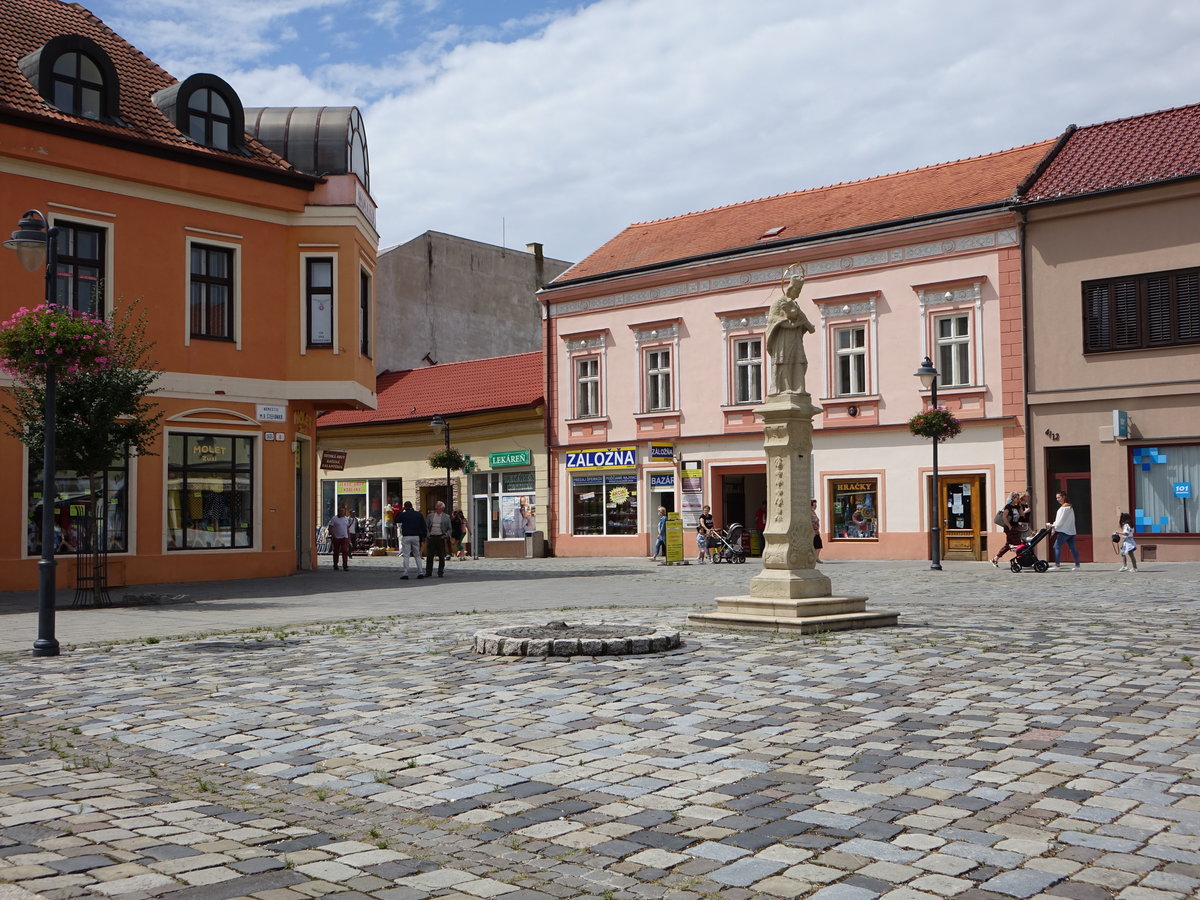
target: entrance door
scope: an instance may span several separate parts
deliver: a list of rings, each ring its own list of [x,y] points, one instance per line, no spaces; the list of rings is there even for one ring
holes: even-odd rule
[[[1076,525],[1076,547],[1082,562],[1094,562],[1094,553],[1092,515],[1092,502],[1090,486],[1090,472],[1078,472],[1074,473],[1056,473],[1053,477],[1055,493],[1062,492],[1066,494],[1074,510]],[[1057,511],[1057,504],[1052,495],[1051,512],[1048,521],[1053,521]],[[1064,547],[1063,552],[1070,559],[1069,550]]]
[[[941,529],[941,557],[946,560],[982,560],[986,551],[986,535],[982,528],[986,513],[985,485],[987,478],[983,475],[955,475],[939,477],[940,510],[942,514]]]

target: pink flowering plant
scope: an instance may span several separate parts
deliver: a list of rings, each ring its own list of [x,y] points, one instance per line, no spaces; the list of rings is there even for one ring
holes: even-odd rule
[[[961,422],[946,409],[941,407],[933,407],[913,416],[908,422],[909,428],[912,434],[929,439],[947,440],[955,437],[961,433]]]
[[[44,304],[32,309],[23,307],[0,326],[0,368],[17,378],[42,380],[51,367],[66,377],[86,370],[93,371],[106,369],[110,364],[114,343],[112,327],[104,320],[53,305]]]

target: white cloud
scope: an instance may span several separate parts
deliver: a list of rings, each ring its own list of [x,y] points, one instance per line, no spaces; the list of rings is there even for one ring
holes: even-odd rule
[[[232,82],[248,105],[360,104],[367,119],[373,182],[384,244],[400,242],[430,228],[499,243],[504,226],[511,247],[539,239],[551,256],[579,259],[632,222],[969,156],[1054,137],[1070,123],[1086,124],[1199,100],[1200,60],[1192,50],[1200,33],[1200,6],[1179,0],[1146,6],[1118,0],[1010,0],[1006,3],[951,3],[940,0],[738,0],[547,0],[496,24],[472,19],[464,2],[327,0],[208,0],[127,0],[110,22],[177,75],[210,70]],[[353,52],[339,51],[322,26],[344,34],[351,19],[364,22],[364,9],[401,20],[407,44],[355,31]],[[305,28],[323,36],[324,51],[300,59]]]

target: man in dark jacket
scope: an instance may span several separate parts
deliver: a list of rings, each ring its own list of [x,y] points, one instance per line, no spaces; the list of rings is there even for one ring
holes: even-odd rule
[[[400,549],[403,567],[402,581],[408,579],[409,560],[411,555],[418,580],[424,577],[421,573],[420,545],[425,538],[427,531],[424,517],[414,509],[411,501],[405,501],[402,510],[395,521],[400,535]]]

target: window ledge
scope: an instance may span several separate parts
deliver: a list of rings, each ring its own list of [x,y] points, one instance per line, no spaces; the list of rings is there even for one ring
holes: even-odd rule
[[[818,398],[819,402],[827,404],[837,404],[852,405],[867,402],[879,402],[882,398],[880,394],[873,393],[869,394],[840,395],[833,397],[824,397]]]
[[[567,425],[580,424],[602,424],[606,425],[610,424],[608,416],[604,415],[581,417],[571,417],[564,420]]]
[[[638,420],[650,418],[669,418],[681,416],[680,410],[676,409],[667,409],[661,410],[633,413],[634,420]]]
[[[986,393],[987,389],[986,385],[973,385],[947,386],[939,384],[938,389],[939,396],[950,394],[960,395],[965,394],[982,394]],[[929,396],[931,392],[927,389],[919,388],[919,393],[923,396]]]

